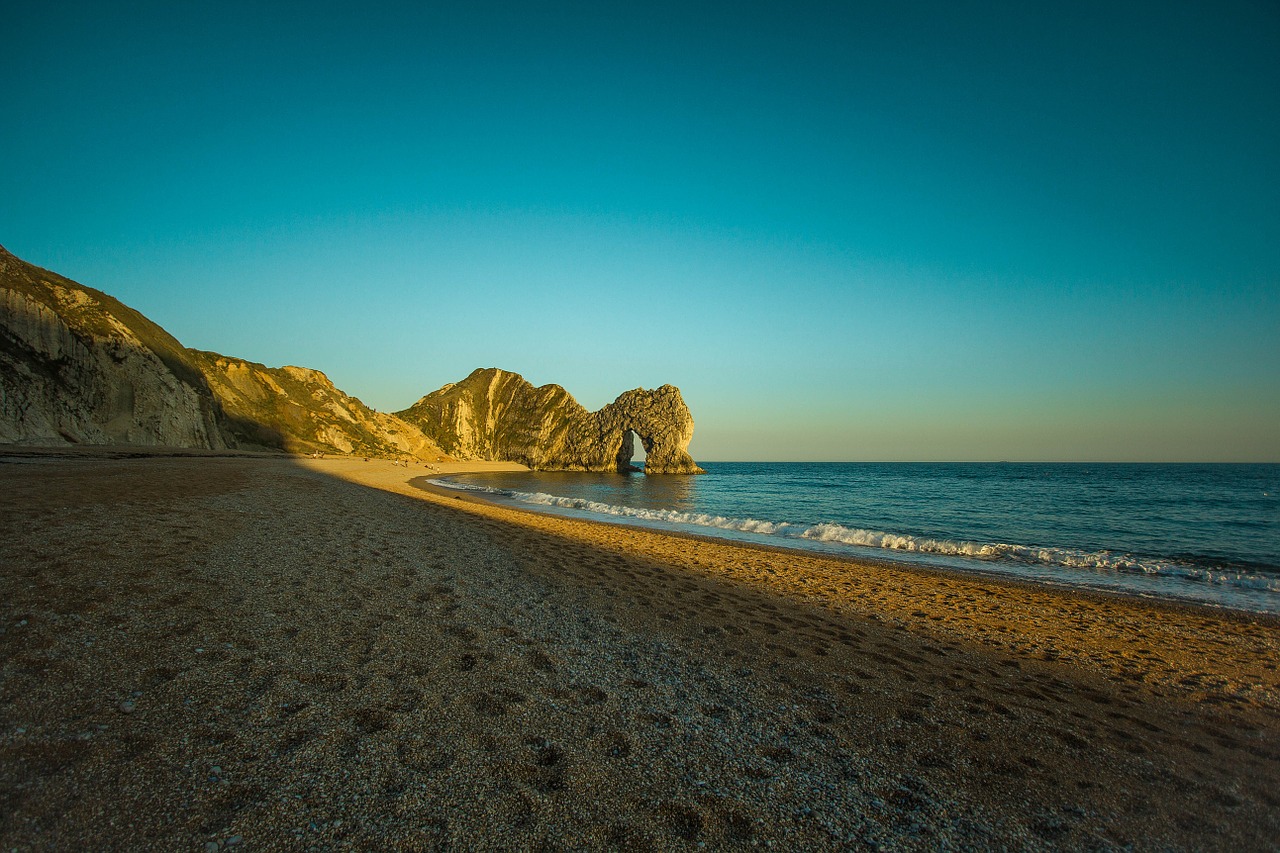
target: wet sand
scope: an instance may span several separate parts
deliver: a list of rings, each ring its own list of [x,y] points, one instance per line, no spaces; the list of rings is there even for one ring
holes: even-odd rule
[[[76,456],[0,456],[0,849],[698,849],[992,848],[1272,849],[1280,833],[1280,626],[1274,620],[773,550],[538,515],[413,486],[428,471],[375,461],[173,456],[117,458],[93,452]]]

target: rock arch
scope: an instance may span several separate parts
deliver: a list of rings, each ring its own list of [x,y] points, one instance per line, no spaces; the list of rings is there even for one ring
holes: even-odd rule
[[[634,450],[633,431],[646,451],[645,474],[703,473],[686,451],[694,431],[693,419],[677,387],[667,384],[655,390],[633,389],[596,412],[589,412],[558,385],[533,386],[517,374],[490,368],[475,371],[460,383],[446,385],[397,415],[417,426],[447,453],[461,459],[514,460],[537,470],[618,471],[623,464],[630,465]]]
[[[626,392],[597,413],[602,434],[618,436],[612,446],[620,448],[615,460],[620,471],[624,461],[629,467],[634,451],[631,434],[639,438],[646,454],[645,474],[674,473],[699,473],[703,472],[686,451],[693,434],[693,419],[677,387],[665,385],[655,390],[637,389]]]

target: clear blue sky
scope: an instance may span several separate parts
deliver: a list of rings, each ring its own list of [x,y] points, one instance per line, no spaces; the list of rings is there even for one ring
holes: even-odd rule
[[[630,387],[679,384],[696,418],[695,459],[883,459],[1280,460],[1280,5],[1260,3],[700,3],[265,3],[10,3],[0,59],[0,243],[21,257],[118,296],[191,345],[268,363],[313,366],[374,407],[394,411],[478,366],[498,366],[563,386],[593,409]]]

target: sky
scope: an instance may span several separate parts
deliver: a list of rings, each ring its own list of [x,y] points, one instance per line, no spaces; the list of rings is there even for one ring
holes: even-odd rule
[[[1275,2],[863,3],[57,3],[9,7],[0,62],[0,243],[19,257],[116,296],[187,344],[268,364],[312,366],[377,410],[396,411],[478,367],[499,367],[562,386],[593,410],[629,388],[679,385],[697,423],[690,451],[697,460],[1280,461],[1280,7]]]

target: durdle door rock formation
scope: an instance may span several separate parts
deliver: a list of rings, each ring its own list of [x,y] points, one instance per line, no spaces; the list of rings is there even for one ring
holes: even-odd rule
[[[627,391],[598,412],[589,412],[558,385],[534,387],[517,374],[495,369],[480,370],[421,399],[411,408],[395,415],[376,412],[337,388],[321,371],[289,366],[278,368],[185,347],[154,322],[110,296],[23,261],[0,246],[0,444],[51,445],[123,445],[348,454],[441,461],[451,458],[517,461],[539,470],[631,471],[635,434],[647,452],[646,473],[702,473],[687,452],[694,423],[677,387]]]
[[[222,449],[231,443],[223,430],[219,409],[206,380],[179,342],[144,316],[107,295],[20,260],[0,246],[0,442],[34,444],[117,444]]]
[[[645,474],[703,473],[686,451],[693,434],[694,422],[678,388],[667,384],[655,390],[636,389],[623,394],[597,412],[589,412],[558,384],[536,387],[517,374],[493,368],[478,369],[461,382],[444,386],[396,415],[419,428],[446,452],[458,458],[518,461],[535,470],[596,471],[633,471],[634,431],[646,451]]]

